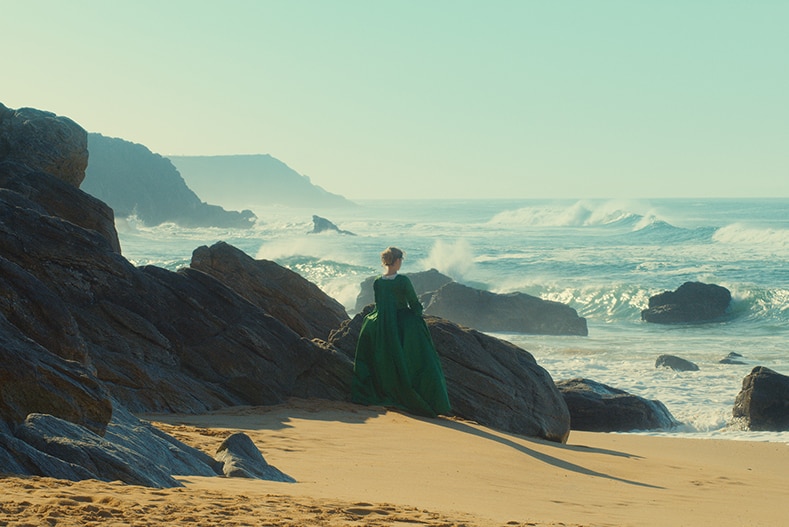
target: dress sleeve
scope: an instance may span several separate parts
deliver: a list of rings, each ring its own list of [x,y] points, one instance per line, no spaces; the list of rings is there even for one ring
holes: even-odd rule
[[[415,313],[420,316],[422,315],[423,311],[423,307],[417,296],[411,281],[408,277],[402,275],[404,280],[406,296],[410,309]]]

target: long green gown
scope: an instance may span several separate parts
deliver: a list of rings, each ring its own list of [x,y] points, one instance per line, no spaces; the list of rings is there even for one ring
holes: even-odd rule
[[[374,280],[375,309],[365,317],[356,347],[354,371],[351,393],[352,401],[362,404],[388,406],[402,409],[415,414],[433,417],[439,414],[448,414],[450,409],[445,380],[438,355],[426,324],[422,317],[423,308],[408,277],[396,274],[393,278],[382,276]]]

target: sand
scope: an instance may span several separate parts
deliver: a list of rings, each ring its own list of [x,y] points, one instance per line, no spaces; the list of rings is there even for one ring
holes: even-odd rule
[[[184,488],[156,489],[94,481],[70,482],[44,478],[0,477],[0,525],[141,525],[399,526],[747,526],[780,526],[789,523],[789,445],[778,443],[670,438],[638,435],[573,432],[565,445],[504,433],[466,421],[451,419],[425,419],[379,408],[324,401],[293,400],[279,406],[234,408],[205,415],[156,415],[142,416],[186,443],[213,454],[224,437],[239,430],[249,434],[270,464],[296,479],[296,484],[232,478],[178,477]]]

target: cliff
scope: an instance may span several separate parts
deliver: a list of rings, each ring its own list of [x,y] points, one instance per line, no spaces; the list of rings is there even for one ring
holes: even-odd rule
[[[134,215],[145,224],[151,226],[169,222],[188,227],[215,227],[248,228],[255,222],[255,215],[249,210],[239,212],[226,210],[219,206],[205,203],[187,185],[173,164],[166,158],[152,152],[145,146],[91,132],[87,139],[89,159],[81,189],[103,201],[113,208],[117,217],[126,217]]]
[[[353,207],[354,203],[339,195],[328,192],[319,186],[312,184],[308,177],[300,174],[281,161],[269,155],[229,155],[225,156],[170,156],[171,160],[181,173],[187,184],[199,194],[223,206],[233,208],[251,208],[274,205],[310,208],[326,208]]]

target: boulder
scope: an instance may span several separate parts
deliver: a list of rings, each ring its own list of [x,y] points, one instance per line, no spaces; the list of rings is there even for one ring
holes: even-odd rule
[[[665,354],[659,356],[656,360],[655,367],[658,368],[665,367],[677,371],[698,371],[699,367],[694,363],[685,359],[672,355]]]
[[[0,103],[0,162],[7,161],[27,166],[32,171],[39,171],[51,174],[75,187],[79,187],[84,178],[88,160],[87,132],[68,117],[58,116],[53,113],[31,108],[9,109]]]
[[[231,477],[249,478],[283,482],[296,482],[294,479],[266,462],[264,458],[251,439],[245,433],[233,433],[225,439],[217,449],[216,460],[221,463],[224,476]]]
[[[699,323],[719,320],[725,315],[731,300],[731,294],[729,290],[719,285],[696,282],[686,282],[674,291],[667,291],[650,297],[648,308],[642,311],[641,318],[647,322],[665,324],[692,323]]]
[[[341,323],[349,318],[343,306],[325,293],[318,287],[294,272],[271,261],[254,259],[242,251],[224,242],[218,242],[210,247],[202,246],[193,251],[190,267],[213,276],[245,298],[285,324],[302,337],[327,339],[330,331],[339,327]]]
[[[443,367],[453,414],[501,430],[565,443],[569,434],[569,414],[565,403],[548,372],[538,365],[530,353],[507,342],[437,317],[427,316],[426,321]],[[371,311],[371,305],[330,335],[330,343],[352,358],[355,352],[355,345],[364,316]]]
[[[742,356],[741,354],[734,352],[730,352],[723,358],[718,361],[719,364],[742,365],[747,364],[741,360]]]
[[[402,273],[410,279],[418,296],[422,296],[428,293],[436,291],[446,284],[453,281],[449,276],[444,275],[435,269],[412,273]],[[372,276],[364,280],[360,286],[360,291],[357,297],[355,307],[355,312],[359,312],[369,305],[375,302],[374,296],[373,283],[377,276]]]
[[[309,234],[319,233],[326,232],[336,232],[340,234],[347,235],[356,236],[353,232],[348,231],[339,229],[334,223],[325,218],[315,215],[312,216],[313,226],[313,230],[308,233]]]
[[[669,429],[679,424],[663,404],[656,400],[648,400],[588,379],[577,378],[557,382],[557,386],[567,404],[570,413],[572,430],[578,430],[598,432],[623,432],[639,430]]]
[[[578,316],[576,310],[562,303],[545,300],[522,293],[498,294],[470,287],[451,281],[430,295],[423,313],[448,319],[458,324],[489,332],[512,332],[549,335],[569,335],[584,336],[588,335],[586,319]]]
[[[736,397],[733,409],[733,417],[744,420],[745,424],[752,430],[767,431],[789,431],[789,376],[783,375],[763,366],[757,366],[743,380],[741,390]]]

